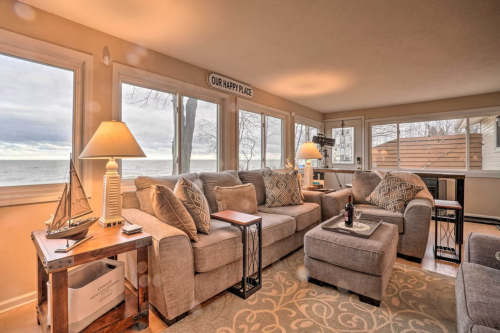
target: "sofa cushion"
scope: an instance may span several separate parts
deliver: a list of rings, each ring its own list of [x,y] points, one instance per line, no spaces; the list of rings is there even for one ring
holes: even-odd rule
[[[270,171],[264,171],[263,174],[266,191],[266,202],[265,204],[268,208],[302,204],[303,202],[298,181],[298,170],[293,170],[292,172],[286,173]]]
[[[202,234],[198,234],[198,243],[192,243],[194,256],[195,271],[200,273],[210,271],[237,260],[242,257],[242,242],[240,230],[229,223],[213,219],[210,222],[210,235]]]
[[[307,256],[330,263],[334,265],[352,270],[377,276],[381,276],[392,263],[396,254],[396,247],[393,242],[398,242],[398,228],[394,225],[383,223],[380,225],[370,238],[366,239],[323,230],[321,226],[329,221],[327,221],[307,232],[304,238],[304,251]]]
[[[374,190],[381,181],[380,177],[376,174],[368,171],[355,171],[352,182],[352,191],[354,199],[354,204],[371,204],[366,199]]]
[[[193,219],[196,226],[197,231],[205,234],[209,234],[210,224],[210,212],[208,203],[201,189],[194,183],[182,177],[181,177],[175,187],[173,193],[177,196]]]
[[[472,263],[463,262],[459,268],[456,286],[457,300],[465,304],[457,304],[459,321],[468,319],[471,324],[484,326],[498,330],[500,330],[500,287],[500,270]]]
[[[263,248],[268,246],[295,233],[296,229],[296,222],[294,218],[290,216],[284,215],[272,214],[259,212],[253,215],[256,215],[262,217],[262,246]]]
[[[264,205],[260,205],[258,208],[259,211],[264,213],[284,215],[290,216],[294,218],[296,222],[296,231],[302,230],[306,228],[312,224],[321,220],[321,210],[319,205],[314,203],[307,203],[307,202],[300,205],[286,206],[269,208]]]
[[[262,174],[263,171],[270,171],[270,168],[262,168],[264,169],[247,171],[247,170],[237,172],[242,184],[246,184],[250,183],[254,185],[256,193],[257,201],[257,205],[261,205],[265,204],[266,197],[266,193],[263,175]]]
[[[214,189],[214,193],[217,201],[218,211],[222,211],[229,210],[249,214],[253,214],[257,212],[257,203],[255,187],[250,183],[246,184],[229,187],[224,187],[216,186]]]
[[[194,183],[201,189],[203,184],[199,178],[197,173],[190,173],[188,174],[178,175],[157,177],[141,176],[137,177],[134,181],[136,188],[136,193],[140,204],[141,210],[151,215],[156,216],[153,209],[151,202],[150,195],[150,187],[153,185],[162,185],[167,187],[173,191],[178,180],[182,177]]]
[[[215,195],[213,191],[216,186],[227,187],[241,185],[242,183],[239,178],[237,171],[233,170],[218,172],[205,172],[199,173],[199,177],[203,184],[203,191],[208,202],[212,213],[218,212],[217,202]]]
[[[361,219],[365,219],[370,220],[377,221],[377,222],[381,220],[387,223],[393,224],[398,227],[398,233],[404,233],[404,214],[402,213],[389,211],[377,206],[364,204],[355,204],[353,207],[362,209],[362,215]]]

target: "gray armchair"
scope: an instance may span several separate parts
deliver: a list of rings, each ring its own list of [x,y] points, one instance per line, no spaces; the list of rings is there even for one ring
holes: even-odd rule
[[[381,180],[377,175],[370,172],[355,172],[353,179],[353,185],[352,189],[346,189],[327,194],[322,196],[322,220],[325,221],[330,218],[339,214],[344,208],[348,200],[348,194],[353,196],[355,207],[363,208],[363,218],[380,220],[397,225],[399,230],[398,253],[410,261],[421,262],[426,250],[432,213],[432,204],[428,200],[422,199],[415,199],[409,202],[403,214],[391,212],[379,207],[372,205],[365,200],[378,184]]]
[[[497,254],[500,250],[500,237],[496,236],[473,233],[470,233],[466,242],[465,249],[464,262],[460,265],[457,276],[455,285],[456,289],[458,332],[461,333],[500,333],[500,260],[497,259]]]

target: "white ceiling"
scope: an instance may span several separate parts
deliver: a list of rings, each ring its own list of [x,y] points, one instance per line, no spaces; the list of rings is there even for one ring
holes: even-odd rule
[[[500,91],[500,2],[495,0],[297,0],[40,0],[22,0],[29,4],[82,24],[218,73],[225,75],[322,112],[330,112],[399,104]]]

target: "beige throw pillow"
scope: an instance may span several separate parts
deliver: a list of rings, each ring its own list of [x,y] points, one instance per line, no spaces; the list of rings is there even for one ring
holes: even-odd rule
[[[177,196],[193,219],[198,231],[205,234],[209,234],[210,222],[210,209],[206,198],[198,186],[192,182],[182,177],[181,177],[176,184],[173,192]]]
[[[370,195],[366,199],[367,201],[385,209],[389,211],[404,213],[406,204],[410,201],[414,199],[417,193],[423,190],[423,187],[409,183],[395,176],[394,177],[389,171]]]
[[[270,208],[291,205],[299,205],[303,204],[300,193],[297,176],[298,172],[296,169],[288,173],[285,173],[269,171],[264,171],[263,174],[266,191],[266,207]]]
[[[151,202],[155,213],[158,219],[186,233],[191,240],[198,241],[196,225],[193,219],[179,199],[176,196],[168,187],[160,185],[153,185],[151,188]]]
[[[243,213],[252,214],[257,212],[257,201],[256,192],[255,188],[253,184],[245,184],[229,187],[224,187],[216,186],[214,189],[214,193],[217,201],[218,211],[230,210]]]

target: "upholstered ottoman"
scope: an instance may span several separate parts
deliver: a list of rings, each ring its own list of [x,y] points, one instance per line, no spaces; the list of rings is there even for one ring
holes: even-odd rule
[[[358,294],[360,301],[374,305],[379,306],[387,286],[396,259],[398,236],[398,227],[392,224],[382,223],[372,235],[367,239],[342,234],[323,230],[321,226],[329,221],[327,221],[306,232],[304,240],[305,265],[309,272],[311,282],[319,284],[326,283],[345,289]]]

